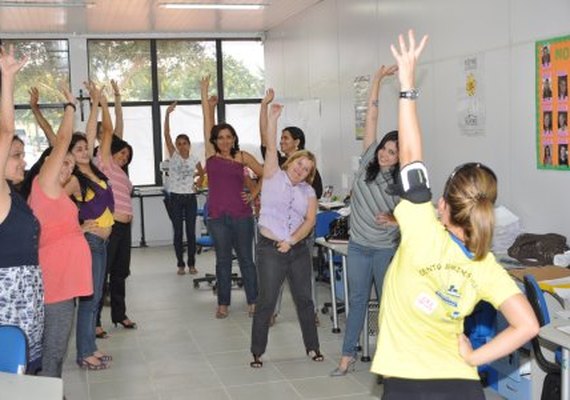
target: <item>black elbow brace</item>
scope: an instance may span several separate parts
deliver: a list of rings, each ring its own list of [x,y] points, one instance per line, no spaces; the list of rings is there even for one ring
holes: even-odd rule
[[[418,161],[408,164],[401,169],[399,174],[397,174],[395,183],[389,187],[388,192],[390,194],[397,195],[404,199],[408,200],[413,203],[424,203],[430,201],[432,197],[427,170],[423,163]]]

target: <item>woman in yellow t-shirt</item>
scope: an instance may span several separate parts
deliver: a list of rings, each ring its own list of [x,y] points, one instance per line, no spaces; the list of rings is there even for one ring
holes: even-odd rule
[[[407,44],[401,34],[398,48],[392,45],[391,49],[398,65],[398,74],[401,87],[399,106],[399,155],[401,168],[399,190],[402,200],[394,211],[401,233],[401,242],[385,278],[380,313],[380,331],[372,371],[385,376],[383,400],[393,400],[417,398],[439,400],[456,399],[460,393],[461,400],[483,400],[484,396],[477,372],[476,367],[507,355],[535,336],[540,328],[527,299],[489,251],[493,232],[494,220],[494,204],[497,194],[497,182],[495,174],[487,167],[479,163],[468,163],[456,168],[447,181],[443,195],[438,203],[439,221],[432,206],[427,171],[422,161],[421,134],[416,113],[416,100],[418,93],[414,84],[416,63],[427,41],[425,36],[417,45],[412,31],[409,31]],[[480,300],[488,301],[502,312],[510,326],[478,350],[473,350],[469,341],[463,334],[463,320]]]

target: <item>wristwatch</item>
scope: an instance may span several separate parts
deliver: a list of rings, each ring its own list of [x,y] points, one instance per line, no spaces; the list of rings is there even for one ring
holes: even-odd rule
[[[415,100],[416,99],[419,97],[419,91],[416,89],[410,89],[406,91],[401,91],[399,97],[403,99]]]

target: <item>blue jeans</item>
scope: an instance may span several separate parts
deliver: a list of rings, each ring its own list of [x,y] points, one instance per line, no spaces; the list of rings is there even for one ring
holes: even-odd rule
[[[235,250],[243,280],[246,297],[248,304],[255,304],[257,295],[257,280],[256,269],[253,259],[253,250],[254,224],[253,217],[235,218],[225,215],[218,218],[213,218],[208,220],[208,228],[213,238],[216,257],[216,271],[217,287],[218,305],[230,305],[231,299],[232,248]]]
[[[97,351],[95,331],[99,300],[101,300],[106,269],[107,247],[107,240],[90,233],[86,233],[85,237],[91,250],[92,262],[93,295],[90,296],[80,297],[78,302],[76,336],[77,360],[92,356],[95,351]]]
[[[343,356],[356,356],[359,337],[361,332],[368,307],[372,283],[375,283],[378,299],[381,300],[381,294],[384,277],[388,268],[390,262],[395,252],[394,248],[375,249],[359,245],[351,241],[348,246],[347,271],[349,294],[349,312],[347,318],[342,353]]]
[[[195,264],[196,242],[195,232],[197,209],[197,202],[195,194],[183,194],[171,193],[169,201],[170,215],[172,221],[174,232],[174,245],[178,267],[185,267],[183,252],[183,224],[185,223],[187,244],[188,248],[188,266],[192,268]]]

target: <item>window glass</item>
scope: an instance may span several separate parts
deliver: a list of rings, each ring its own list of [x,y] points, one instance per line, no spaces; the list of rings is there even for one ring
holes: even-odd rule
[[[49,145],[47,138],[37,123],[30,109],[26,110],[16,110],[15,115],[16,134],[25,142],[25,151],[26,169],[29,169],[37,160],[41,154]],[[63,110],[59,108],[57,109],[42,109],[42,113],[51,125],[56,134],[63,117]]]
[[[226,106],[226,121],[232,125],[236,131],[239,139],[240,149],[251,153],[261,162],[260,144],[259,129],[259,104],[232,104]]]
[[[14,98],[15,103],[20,105],[29,104],[29,96],[28,91],[31,86],[39,87],[40,92],[40,103],[60,103],[64,102],[59,91],[61,84],[69,85],[69,57],[68,44],[67,40],[2,40],[2,45],[6,47],[10,45],[15,45],[17,59],[27,55],[28,60],[16,78]]]
[[[190,138],[191,144],[191,152],[199,158],[203,162],[205,158],[204,149],[203,120],[201,106],[197,105],[177,105],[176,109],[170,116],[170,131],[173,144],[179,134],[186,134]],[[164,159],[169,158],[165,145],[163,136],[161,141],[163,144],[162,154]],[[162,106],[161,110],[162,126],[164,126],[164,122],[167,106]]]
[[[222,41],[223,66],[224,88],[224,97],[227,99],[241,99],[262,98],[264,94],[264,56],[263,45],[261,41],[253,41]]]
[[[88,40],[89,76],[91,80],[106,86],[110,90],[110,80],[113,79],[117,81],[121,90],[123,101],[152,101],[152,89],[150,43],[148,40]],[[111,98],[112,94],[109,90],[108,94]]]
[[[210,74],[211,78],[210,86],[215,89],[217,85],[216,80],[216,47],[214,41],[168,40],[157,40],[157,55],[159,90],[159,97],[160,101],[175,100],[200,100],[200,77]]]

